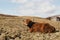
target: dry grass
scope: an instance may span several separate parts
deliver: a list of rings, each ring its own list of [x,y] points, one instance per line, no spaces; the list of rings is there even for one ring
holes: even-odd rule
[[[0,40],[60,40],[60,26],[60,22],[55,21],[51,21],[46,19],[35,17],[29,17],[25,16],[21,17],[10,17],[0,16]],[[38,32],[34,33],[30,33],[28,30],[29,28],[27,26],[23,25],[23,20],[25,19],[28,18],[36,22],[38,22],[42,23],[42,22],[51,24],[53,26],[58,30],[59,30],[59,32],[54,33],[50,33],[49,35],[49,33],[45,34]]]

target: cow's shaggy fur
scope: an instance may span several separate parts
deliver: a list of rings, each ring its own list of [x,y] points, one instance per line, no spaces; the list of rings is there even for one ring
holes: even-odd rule
[[[33,22],[29,19],[25,19],[27,20],[24,20],[24,24],[30,28],[29,31],[32,32],[36,32],[47,33],[52,33],[56,31],[56,29],[48,23],[43,23]]]

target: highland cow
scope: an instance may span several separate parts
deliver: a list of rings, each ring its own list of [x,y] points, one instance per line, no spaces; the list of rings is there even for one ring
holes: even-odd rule
[[[24,20],[24,24],[29,27],[29,31],[32,32],[36,32],[47,33],[53,33],[57,30],[55,28],[48,23],[42,23],[34,22],[29,19],[25,19],[27,20]]]

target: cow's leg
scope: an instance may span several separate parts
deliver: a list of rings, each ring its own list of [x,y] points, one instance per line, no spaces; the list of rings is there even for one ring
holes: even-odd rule
[[[30,27],[29,32],[33,32],[33,28],[31,28]]]

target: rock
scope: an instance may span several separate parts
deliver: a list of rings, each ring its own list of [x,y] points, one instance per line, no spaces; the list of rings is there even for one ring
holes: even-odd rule
[[[15,40],[20,40],[19,37],[16,37]]]

